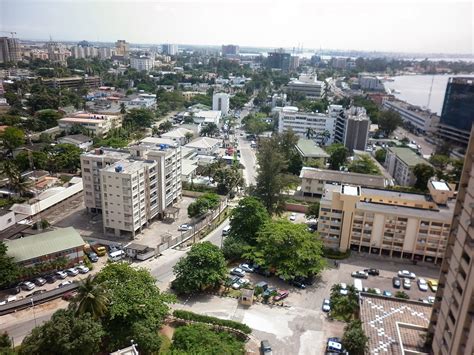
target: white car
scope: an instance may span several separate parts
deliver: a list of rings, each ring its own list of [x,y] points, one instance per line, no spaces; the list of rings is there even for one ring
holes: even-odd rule
[[[183,224],[178,227],[178,231],[187,231],[192,229],[192,226],[191,226],[187,224]]]
[[[65,272],[66,272],[68,276],[76,276],[80,273],[79,272],[76,268],[68,268],[70,269],[66,269]]]
[[[381,295],[382,293],[380,289],[378,288],[374,288],[374,290],[377,295]]]
[[[254,268],[250,267],[250,265],[245,263],[244,264],[240,264],[239,267],[241,269],[246,272],[250,272],[250,273],[254,272]]]
[[[411,287],[411,281],[408,279],[404,279],[403,282],[403,288],[408,289],[412,288]]]
[[[324,299],[323,302],[322,306],[322,310],[325,312],[329,312],[331,310],[330,301],[329,299]]]
[[[430,304],[433,304],[435,301],[435,297],[433,296],[428,296],[428,297],[427,299]]]
[[[80,265],[75,268],[80,272],[78,273],[84,274],[88,273],[90,271],[89,268],[83,265]]]
[[[402,278],[415,279],[416,277],[416,275],[412,272],[407,271],[409,270],[402,270],[398,271],[398,277]]]
[[[420,278],[419,280],[418,278],[417,284],[418,282],[418,286],[421,291],[426,291],[424,292],[428,291],[428,285],[426,280],[422,278]]]
[[[340,288],[341,286],[340,293],[342,295],[347,295],[348,293],[347,287],[346,283],[340,283]]]
[[[29,281],[26,281],[21,284],[21,288],[24,290],[28,290],[29,291],[34,289],[35,288],[35,284]]]
[[[72,284],[72,281],[70,280],[65,281],[61,282],[58,286],[58,288],[61,288],[66,286]]]
[[[241,278],[235,282],[232,286],[232,288],[237,290],[246,285],[250,283],[249,279]]]
[[[290,220],[291,221],[295,221],[296,219],[296,213],[292,213],[289,218]]]

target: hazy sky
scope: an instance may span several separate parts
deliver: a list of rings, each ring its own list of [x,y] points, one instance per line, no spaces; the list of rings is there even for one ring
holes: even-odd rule
[[[243,46],[293,47],[301,44],[306,48],[352,49],[382,51],[464,53],[473,54],[474,10],[473,1],[425,0],[378,0],[374,1],[336,0],[174,0],[163,1],[139,0],[134,1],[90,0],[68,0],[54,1],[32,0],[0,0],[0,26],[2,31],[16,31],[19,38],[46,39],[51,35],[55,40],[71,40],[114,41],[121,38],[133,43],[164,43],[209,44],[217,45],[231,43]]]

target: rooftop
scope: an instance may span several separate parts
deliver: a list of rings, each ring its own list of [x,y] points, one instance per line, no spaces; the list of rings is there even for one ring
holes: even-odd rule
[[[5,243],[8,248],[7,254],[12,257],[13,257],[16,262],[21,262],[41,257],[42,256],[56,253],[62,251],[79,247],[81,247],[85,244],[82,238],[76,230],[72,227],[60,228],[47,232],[13,240],[5,240]]]
[[[449,186],[446,182],[442,181],[433,181],[432,179],[431,183],[436,190],[443,191],[449,191],[451,190]]]
[[[67,140],[74,141],[79,143],[83,143],[87,142],[92,141],[92,138],[82,134],[78,134],[74,135],[69,135],[59,138],[62,140]]]
[[[388,183],[387,179],[382,176],[376,175],[371,175],[341,171],[318,169],[317,168],[303,167],[300,174],[300,178],[311,179],[315,179],[324,181],[329,182],[338,182],[344,184],[348,184],[364,186],[378,187],[382,188],[386,187]]]
[[[308,139],[299,139],[298,143],[297,143],[296,147],[301,156],[305,158],[329,158],[329,154],[328,154],[312,140]]]
[[[361,293],[359,302],[360,306],[360,317],[365,334],[369,338],[368,347],[368,353],[373,354],[382,354],[403,355],[403,348],[417,349],[419,351],[423,351],[422,346],[423,341],[420,336],[420,331],[412,328],[427,328],[429,324],[432,308],[431,304],[425,304],[420,302],[380,296],[365,293]],[[416,327],[409,327],[411,325]]]
[[[104,169],[102,171],[119,173],[124,174],[131,174],[136,172],[142,170],[146,163],[146,161],[132,160],[121,160],[109,166],[108,166]]]
[[[83,156],[88,157],[98,157],[102,156],[105,157],[109,157],[119,159],[124,159],[128,158],[130,155],[129,151],[117,149],[104,147],[102,147],[94,150],[90,152],[83,154]]]
[[[191,142],[187,144],[186,143],[186,147],[197,148],[211,148],[220,143],[220,140],[212,138],[206,137],[200,137]]]
[[[206,118],[210,118],[214,119],[216,118],[220,118],[222,114],[221,111],[211,110],[203,110],[195,113],[195,117],[200,117],[206,119]]]
[[[192,130],[184,128],[179,128],[172,130],[163,134],[162,133],[162,137],[185,138],[185,135],[188,133],[194,134],[194,132]]]
[[[412,167],[416,166],[418,164],[423,164],[430,165],[430,163],[418,155],[412,150],[410,148],[400,147],[389,147],[388,150],[394,153],[401,161],[407,165],[407,166]]]

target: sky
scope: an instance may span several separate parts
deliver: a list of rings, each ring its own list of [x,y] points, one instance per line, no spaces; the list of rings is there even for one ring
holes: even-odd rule
[[[32,0],[0,0],[0,31],[15,31],[18,38],[33,39],[75,40],[113,42],[118,39],[124,39],[132,43],[148,43],[152,44],[171,43],[210,45],[235,44],[242,46],[281,47],[294,47],[374,51],[384,51],[414,53],[441,53],[474,54],[474,1],[424,0],[372,0],[368,1],[344,0],[171,0],[163,1],[141,0],[129,1],[105,0],[62,0],[54,1]]]

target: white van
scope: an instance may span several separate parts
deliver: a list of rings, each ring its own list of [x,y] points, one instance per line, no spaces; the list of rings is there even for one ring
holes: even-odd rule
[[[119,251],[115,251],[109,254],[109,260],[113,262],[115,262],[121,260],[125,255],[124,251],[122,250],[117,250]]]
[[[223,229],[222,234],[223,236],[227,236],[229,233],[231,228],[229,224],[228,226],[227,226]]]
[[[359,279],[354,279],[354,286],[357,291],[358,292],[362,292],[363,290],[362,281]]]

